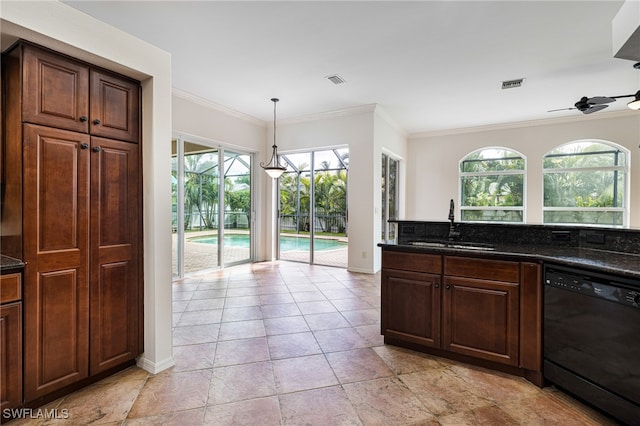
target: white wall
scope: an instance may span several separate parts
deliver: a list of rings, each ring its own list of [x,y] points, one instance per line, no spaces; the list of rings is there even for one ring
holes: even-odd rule
[[[408,153],[407,202],[407,218],[416,219],[447,221],[449,199],[458,200],[458,169],[460,159],[474,150],[488,146],[501,146],[513,149],[523,154],[527,159],[526,206],[526,223],[542,223],[542,156],[557,146],[571,141],[585,139],[602,139],[622,145],[631,151],[630,170],[630,227],[640,227],[640,129],[640,115],[635,111],[585,116],[570,120],[548,120],[517,125],[494,126],[484,129],[461,130],[447,133],[412,135],[409,139]],[[456,205],[456,217],[459,218],[459,211]]]
[[[399,170],[398,183],[399,189],[398,198],[400,202],[398,210],[398,217],[401,218],[405,216],[405,207],[406,203],[401,201],[406,200],[406,183],[407,135],[403,130],[396,126],[394,122],[381,107],[378,106],[375,111],[374,122],[374,142],[375,150],[373,158],[373,192],[374,200],[373,237],[375,242],[379,242],[382,231],[382,205],[383,203],[381,190],[382,186],[382,166],[381,157],[383,153],[387,154],[399,161]],[[374,270],[377,271],[381,268],[381,248],[374,251]]]
[[[3,47],[15,37],[20,37],[101,66],[142,80],[143,121],[143,200],[144,216],[143,221],[144,243],[144,339],[145,351],[138,364],[152,373],[158,372],[175,364],[172,355],[171,242],[171,194],[170,173],[171,107],[171,59],[169,54],[59,2],[2,2],[1,28]]]

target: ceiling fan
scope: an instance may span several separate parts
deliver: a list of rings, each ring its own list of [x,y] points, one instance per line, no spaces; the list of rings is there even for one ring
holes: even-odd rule
[[[584,114],[590,114],[604,109],[608,107],[608,104],[613,102],[617,99],[622,98],[635,97],[632,101],[627,104],[630,109],[636,110],[640,110],[640,90],[634,94],[615,96],[600,96],[588,98],[589,97],[582,97],[579,101],[574,104],[574,107],[551,110],[547,112],[553,112],[565,110],[571,110],[576,109],[580,111]],[[640,62],[633,64],[634,69],[640,70]]]
[[[573,110],[575,109],[580,111],[584,114],[590,114],[604,109],[608,107],[608,104],[613,102],[617,99],[622,98],[634,97],[635,99],[628,103],[628,108],[637,110],[640,109],[640,90],[634,94],[615,96],[600,96],[588,98],[589,97],[582,97],[579,101],[574,104],[574,107],[551,110],[547,112],[552,112],[566,110]]]

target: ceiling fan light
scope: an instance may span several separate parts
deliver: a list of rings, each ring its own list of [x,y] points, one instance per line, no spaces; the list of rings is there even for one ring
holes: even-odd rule
[[[640,99],[638,98],[635,99],[627,104],[629,109],[636,110],[640,110]]]

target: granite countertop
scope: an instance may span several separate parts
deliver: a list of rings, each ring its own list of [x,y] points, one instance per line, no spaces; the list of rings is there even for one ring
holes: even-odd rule
[[[407,244],[399,244],[391,242],[378,244],[385,250],[436,253],[454,255],[462,255],[478,257],[510,259],[524,261],[540,261],[587,269],[591,271],[609,273],[640,280],[640,254],[632,254],[594,249],[562,246],[536,245],[527,246],[517,245],[494,245],[494,249],[488,250],[467,249],[459,247],[426,247]]]
[[[25,265],[21,260],[11,257],[3,255],[0,255],[0,272],[5,273],[18,272],[23,270]]]

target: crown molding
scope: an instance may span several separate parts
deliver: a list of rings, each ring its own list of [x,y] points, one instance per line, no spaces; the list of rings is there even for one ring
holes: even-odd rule
[[[255,117],[249,115],[216,103],[192,94],[172,87],[172,94],[175,96],[199,105],[211,109],[215,110],[227,115],[249,122],[252,124],[262,127],[267,127],[268,123]]]
[[[411,140],[430,137],[460,134],[513,129],[528,127],[572,123],[596,120],[609,119],[637,115],[640,119],[640,115],[637,111],[628,110],[626,111],[621,111],[602,113],[596,115],[568,117],[563,117],[506,123],[453,129],[449,129],[421,132],[410,134],[407,139]]]
[[[298,124],[308,122],[318,121],[354,115],[376,111],[377,104],[365,104],[367,105],[358,106],[339,110],[307,115],[284,119],[278,119],[278,124]]]

